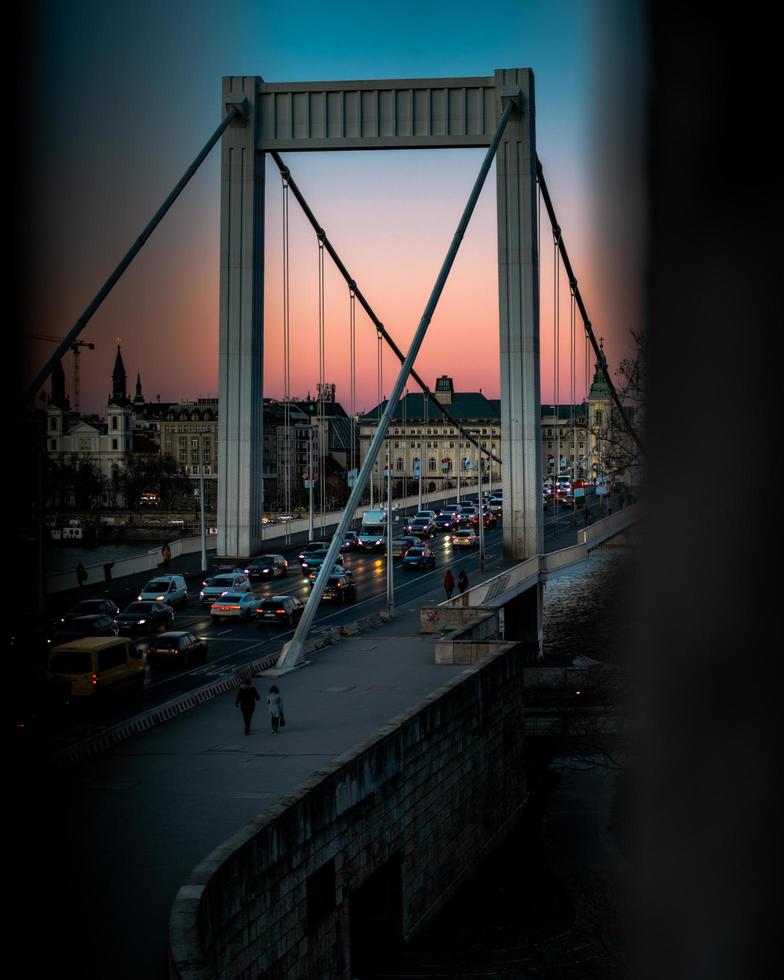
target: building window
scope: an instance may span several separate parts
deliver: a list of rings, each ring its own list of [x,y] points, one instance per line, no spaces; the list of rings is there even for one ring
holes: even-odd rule
[[[428,472],[436,472],[436,462],[435,458],[430,457],[428,461]]]
[[[112,439],[112,450],[115,451],[118,449],[118,440],[116,439]]]
[[[404,462],[402,458],[398,457],[396,461],[396,468],[399,472],[403,470]]]
[[[112,415],[112,429],[115,430],[118,428],[118,419],[116,415]]]
[[[57,427],[57,421],[56,417],[52,416],[49,421],[49,427],[51,431],[56,431]]]

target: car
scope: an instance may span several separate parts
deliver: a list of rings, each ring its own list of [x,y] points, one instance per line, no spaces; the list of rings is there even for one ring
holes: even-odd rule
[[[14,728],[17,737],[28,736],[50,732],[57,726],[67,722],[67,710],[71,702],[71,679],[51,673],[46,667],[20,662],[12,661],[10,675],[11,689],[14,693],[12,704]]]
[[[126,689],[139,692],[144,688],[145,668],[142,654],[130,639],[122,637],[88,637],[55,646],[50,650],[48,668],[51,673],[69,680],[71,684],[70,697],[75,701],[92,699]]]
[[[407,533],[418,538],[430,538],[434,537],[436,532],[434,524],[428,519],[424,518],[415,518],[413,522],[405,528]]]
[[[464,506],[459,516],[459,522],[460,526],[470,526],[474,521],[475,516],[478,520],[478,509],[472,506]]]
[[[483,521],[485,529],[495,529],[497,525],[497,517],[489,511],[485,510],[483,512]],[[472,527],[479,528],[479,515],[478,513],[474,515],[471,523]]]
[[[115,602],[109,599],[94,598],[80,601],[74,608],[69,611],[68,615],[76,615],[105,614],[114,619],[120,612],[119,608]],[[60,619],[60,623],[65,621],[65,615]]]
[[[117,620],[104,613],[83,615],[67,614],[52,640],[56,643],[61,643],[67,640],[81,637],[96,636],[110,637],[118,635],[118,625]]]
[[[355,531],[347,531],[344,536],[340,549],[341,553],[360,550],[359,533]]]
[[[330,542],[321,540],[323,541],[310,541],[297,556],[300,564],[311,554],[323,550],[325,551],[329,548]]]
[[[449,516],[453,521],[457,521],[462,510],[462,506],[458,504],[452,504],[446,505],[441,509],[439,516]]]
[[[244,570],[244,574],[250,579],[258,578],[263,579],[272,579],[278,577],[285,577],[288,573],[288,562],[282,555],[276,554],[269,554],[254,557]]]
[[[158,576],[144,585],[137,597],[138,600],[154,600],[172,606],[186,603],[188,598],[188,592],[185,580],[182,575]]]
[[[435,519],[433,523],[437,531],[447,532],[451,532],[456,525],[457,520],[456,516],[450,513],[440,513]]]
[[[318,561],[316,565],[314,558],[314,564],[309,566],[306,579],[309,585],[312,587],[318,577],[323,563],[323,559]],[[345,570],[346,574],[351,574],[343,568],[342,563],[334,563],[331,574],[342,574]]]
[[[321,601],[329,601],[346,603],[355,602],[357,597],[355,584],[351,573],[342,569],[336,568],[330,574],[321,597]]]
[[[479,536],[471,529],[460,529],[453,534],[451,538],[452,545],[456,547],[478,547],[479,543]]]
[[[319,569],[326,557],[328,552],[327,548],[316,551],[313,551],[305,556],[301,564],[303,574],[307,576],[314,569]],[[335,564],[344,565],[344,560],[342,555],[338,554],[335,559]]]
[[[424,569],[431,569],[435,567],[435,556],[433,552],[425,546],[420,545],[409,549],[403,558],[403,570],[408,570],[417,568]]]
[[[198,637],[194,634],[184,631],[167,631],[157,636],[147,647],[147,663],[169,666],[181,666],[187,669],[197,664],[205,664],[207,660],[208,648],[207,641]]]
[[[435,511],[430,509],[424,509],[416,512],[413,519],[426,519],[432,522],[437,515]]]
[[[212,605],[224,592],[252,592],[250,580],[243,571],[238,572],[221,574],[208,579],[200,593],[200,603],[203,607]]]
[[[174,610],[166,604],[150,600],[144,600],[131,603],[116,619],[120,634],[152,633],[158,630],[165,631],[174,620],[175,616]]]
[[[220,564],[214,564],[209,570],[202,582],[202,587],[206,586],[211,578],[220,575],[236,575],[245,574],[244,569],[236,565]]]
[[[302,615],[305,605],[303,601],[295,596],[285,595],[266,597],[260,602],[256,610],[256,620],[259,625],[275,622],[282,622],[292,627],[298,622]]]
[[[238,618],[242,620],[247,620],[253,616],[262,597],[250,591],[240,592],[229,591],[221,595],[212,605],[210,609],[210,614],[213,619],[218,620],[229,618]]]
[[[503,499],[497,496],[493,496],[489,502],[488,507],[491,512],[497,516],[502,514],[503,508]]]
[[[402,558],[410,547],[419,545],[420,539],[413,535],[406,535],[392,539],[391,546],[392,558]]]

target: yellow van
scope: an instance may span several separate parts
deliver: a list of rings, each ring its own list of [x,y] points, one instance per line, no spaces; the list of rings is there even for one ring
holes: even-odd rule
[[[49,671],[71,681],[71,694],[74,699],[94,697],[120,690],[128,689],[141,691],[144,685],[145,671],[143,656],[130,639],[122,637],[85,637],[53,647],[49,654]]]

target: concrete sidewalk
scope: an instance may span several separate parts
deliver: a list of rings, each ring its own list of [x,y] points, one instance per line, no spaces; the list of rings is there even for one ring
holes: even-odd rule
[[[64,863],[61,915],[67,908],[70,966],[77,976],[118,979],[166,977],[167,918],[176,892],[193,867],[244,824],[287,795],[312,774],[465,669],[434,665],[434,639],[417,635],[419,608],[401,609],[393,622],[315,653],[308,666],[280,678],[257,677],[254,684],[261,696],[250,736],[244,736],[241,716],[232,691],[126,742],[61,774],[56,842]],[[272,682],[280,687],[287,725],[278,735],[271,734],[265,696]]]

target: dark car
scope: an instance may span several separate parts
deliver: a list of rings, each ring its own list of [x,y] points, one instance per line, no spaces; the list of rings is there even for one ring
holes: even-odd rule
[[[359,533],[355,531],[347,531],[344,536],[340,549],[341,553],[361,550],[360,549]]]
[[[171,666],[181,666],[187,669],[196,664],[204,664],[207,660],[208,646],[207,641],[198,637],[194,634],[184,631],[167,631],[157,636],[150,644],[147,649],[147,659],[149,663]]]
[[[165,631],[174,620],[175,616],[174,610],[168,605],[154,601],[143,600],[131,603],[117,618],[117,623],[121,634],[133,634],[137,633],[148,634],[159,630]]]
[[[436,533],[434,524],[430,520],[417,518],[405,527],[406,533],[421,538],[432,538]]]
[[[315,569],[320,569],[328,553],[328,548],[315,550],[306,555],[301,562],[302,573],[307,576]],[[339,553],[335,559],[335,564],[344,565],[344,559]]]
[[[94,598],[96,599],[86,599],[79,602],[67,615],[77,616],[95,614],[105,614],[112,618],[116,618],[120,611],[116,603],[109,599]],[[62,617],[61,622],[65,622],[65,617]]]
[[[42,666],[12,663],[11,672],[11,689],[14,693],[13,703],[14,727],[18,736],[42,735],[50,731],[53,727],[66,721],[68,707],[71,702],[71,684],[70,680],[51,673],[48,669]]]
[[[402,558],[410,547],[420,545],[420,539],[412,535],[405,535],[394,538],[391,545],[392,558]]]
[[[403,570],[418,569],[431,569],[435,567],[435,555],[430,549],[424,546],[418,546],[409,549],[403,559]]]
[[[434,523],[436,530],[443,532],[450,532],[458,525],[458,519],[451,513],[446,514],[442,513],[436,517]]]
[[[267,623],[282,622],[293,627],[300,619],[304,610],[305,602],[294,596],[272,596],[262,601],[256,609],[256,619],[258,624]]]
[[[84,615],[68,614],[55,634],[54,642],[58,644],[76,638],[96,636],[118,636],[118,625],[116,620],[107,614],[92,614]]]
[[[483,517],[484,529],[495,529],[497,525],[497,517],[488,511],[484,511]],[[472,519],[471,526],[478,530],[479,522],[479,516],[477,512]]]
[[[310,541],[297,556],[301,564],[310,554],[321,551],[326,551],[329,547],[330,542],[326,541]]]
[[[344,603],[355,602],[357,597],[355,584],[351,573],[343,570],[335,569],[329,576],[320,601],[330,601]]]
[[[277,577],[285,577],[288,572],[288,562],[282,555],[276,554],[268,554],[259,556],[253,559],[244,570],[249,579],[271,579]]]

